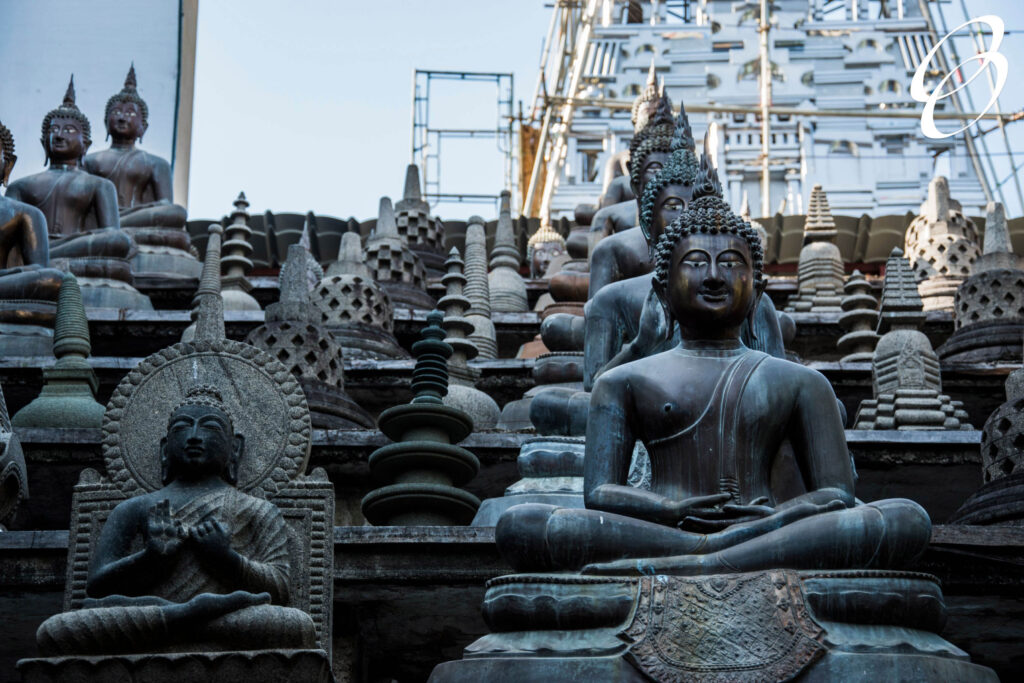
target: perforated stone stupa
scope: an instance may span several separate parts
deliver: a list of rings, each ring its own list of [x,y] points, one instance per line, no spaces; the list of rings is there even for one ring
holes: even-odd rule
[[[485,393],[475,388],[475,384],[481,375],[479,369],[471,366],[467,363],[478,355],[478,349],[467,336],[474,331],[473,325],[464,315],[471,303],[462,293],[467,280],[463,272],[464,263],[460,256],[457,248],[453,246],[445,263],[447,272],[441,279],[446,288],[446,294],[437,304],[444,313],[442,325],[446,333],[445,342],[452,347],[452,354],[448,361],[449,381],[448,392],[444,399],[445,404],[459,409],[470,415],[477,429],[493,429],[498,420],[500,410],[496,402]]]
[[[498,312],[523,312],[529,309],[526,286],[519,272],[521,255],[515,241],[510,203],[511,195],[507,189],[501,192],[501,204],[490,261],[489,285],[491,309]]]
[[[961,403],[942,393],[940,363],[928,339],[919,329],[925,316],[909,262],[898,248],[894,248],[886,264],[886,275],[881,304],[878,332],[883,335],[877,345],[872,360],[873,398],[862,401],[855,419],[855,429],[874,430],[971,429]]]
[[[343,350],[326,327],[322,326],[320,310],[311,303],[308,283],[306,250],[300,243],[289,246],[287,261],[281,268],[280,301],[267,307],[265,323],[248,334],[246,341],[275,358],[289,369],[301,384],[309,405],[314,427],[329,429],[373,428],[373,418],[346,394],[344,385]]]
[[[323,324],[330,330],[348,358],[378,360],[409,357],[398,344],[393,334],[394,309],[389,295],[374,278],[365,262],[359,234],[352,232],[342,234],[337,260],[328,265],[325,277],[315,286],[313,301],[321,313]]]
[[[815,185],[810,194],[808,211],[804,228],[804,244],[799,255],[798,272],[798,294],[784,310],[795,312],[840,312],[841,308],[841,292],[843,288],[843,262],[841,254],[834,242],[837,232],[826,195],[821,185]]]
[[[947,178],[938,175],[929,184],[928,197],[921,207],[921,213],[910,223],[905,236],[905,252],[911,263],[925,310],[953,310],[955,293],[958,287],[972,272],[972,266],[980,255],[976,225],[963,214],[961,204],[951,198]]]
[[[444,226],[440,219],[430,214],[430,206],[422,197],[419,167],[414,164],[408,164],[406,172],[403,198],[394,205],[397,232],[405,238],[410,248],[419,256],[428,275],[436,277],[443,273],[445,256],[444,250],[445,236]]]
[[[1015,361],[1022,355],[1021,339],[1024,332],[1024,270],[1018,257],[1013,254],[1003,204],[991,202],[987,208],[986,228],[984,236],[984,252],[974,265],[974,273],[961,284],[956,291],[954,311],[955,332],[937,352],[943,359],[962,362]]]
[[[435,302],[426,291],[426,275],[422,261],[398,232],[393,207],[390,197],[382,197],[380,201],[378,217],[375,229],[367,241],[365,252],[366,257],[365,261],[374,279],[383,286],[395,306],[417,309],[432,309]]]

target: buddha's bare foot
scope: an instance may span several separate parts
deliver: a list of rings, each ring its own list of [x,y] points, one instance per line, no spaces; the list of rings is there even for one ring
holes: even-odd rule
[[[638,575],[675,574],[685,575],[703,573],[704,557],[699,555],[681,555],[662,558],[650,558],[626,559],[609,562],[588,564],[580,571],[584,574],[633,576]]]
[[[256,594],[245,591],[236,591],[229,594],[202,593],[185,603],[168,608],[165,613],[170,623],[179,620],[186,622],[205,623],[211,620],[247,607],[270,603],[270,594],[265,592]]]

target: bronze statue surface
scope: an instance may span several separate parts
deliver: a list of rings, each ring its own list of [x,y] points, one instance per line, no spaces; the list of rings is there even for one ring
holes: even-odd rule
[[[183,207],[173,204],[173,188],[170,164],[163,158],[137,148],[135,143],[141,141],[148,127],[148,107],[138,93],[134,64],[127,75],[123,89],[108,100],[105,112],[105,125],[112,143],[109,149],[90,154],[84,158],[83,168],[91,174],[108,179],[115,185],[121,225],[125,227],[146,226],[183,227],[188,215]]]
[[[927,546],[931,526],[927,514],[911,500],[889,500],[856,506],[853,474],[835,394],[821,373],[743,346],[739,329],[756,311],[763,289],[761,244],[755,230],[733,214],[717,194],[708,166],[688,209],[668,226],[658,241],[653,289],[682,342],[673,349],[607,371],[594,383],[587,428],[585,468],[585,511],[530,504],[511,508],[498,522],[496,538],[501,551],[517,571],[582,570],[586,573],[627,574],[709,574],[777,568],[824,569],[902,566]],[[808,491],[789,500],[775,500],[771,484],[772,462],[788,437]],[[652,488],[649,492],[625,484],[635,440],[642,440],[652,459]]]

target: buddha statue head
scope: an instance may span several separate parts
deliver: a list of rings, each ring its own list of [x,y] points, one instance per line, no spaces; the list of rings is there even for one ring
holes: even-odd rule
[[[670,327],[678,320],[683,339],[709,339],[738,337],[741,324],[753,316],[765,286],[763,275],[763,252],[759,236],[750,224],[735,215],[722,197],[722,188],[706,150],[700,161],[691,203],[665,230],[659,239],[655,251],[655,267],[652,285],[665,311]]]
[[[644,88],[634,101],[631,112],[631,122],[633,126],[634,134],[638,133],[648,126],[651,122],[657,119],[663,120],[671,118],[671,102],[665,91],[664,82],[658,83],[656,76],[654,59],[653,56]]]
[[[640,135],[634,137],[635,146],[631,144],[630,159],[630,186],[637,198],[641,198],[647,184],[663,169],[672,151],[686,147],[693,151],[695,146],[687,114],[681,104],[679,114],[675,119],[671,119],[671,110],[668,111],[668,125],[663,119],[657,119]],[[637,137],[643,138],[637,143]]]
[[[542,223],[541,227],[528,240],[527,257],[530,264],[532,278],[539,278],[544,277],[554,259],[564,254],[566,249],[566,243],[564,238],[552,229],[548,223]]]
[[[681,114],[677,121],[677,127],[672,142],[673,149],[662,169],[646,182],[640,202],[639,220],[641,229],[651,249],[657,244],[666,226],[675,220],[686,207],[692,196],[697,173],[698,162],[691,145],[693,140],[689,135],[689,127],[685,120],[685,115]]]
[[[108,138],[112,137],[115,142],[129,142],[140,141],[148,128],[148,108],[145,102],[138,94],[135,70],[133,63],[126,77],[123,89],[114,95],[107,101],[104,117]]]
[[[0,122],[0,185],[7,186],[10,174],[16,162],[17,158],[15,154],[15,144],[13,136],[10,130]]]
[[[228,484],[235,485],[237,481],[238,465],[244,449],[244,437],[234,432],[232,420],[217,389],[209,384],[190,387],[182,401],[173,411],[169,419],[167,433],[161,441],[161,467],[162,481],[165,486],[175,480],[198,481],[214,477],[222,477]]]
[[[75,102],[74,84],[72,75],[61,106],[48,112],[43,120],[41,128],[41,140],[45,155],[44,165],[53,162],[63,164],[71,163],[76,164],[82,160],[91,144],[91,127],[88,119],[78,108]]]

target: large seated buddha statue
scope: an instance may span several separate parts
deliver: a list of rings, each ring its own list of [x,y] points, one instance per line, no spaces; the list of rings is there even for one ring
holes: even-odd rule
[[[909,499],[858,502],[842,421],[832,387],[818,371],[745,347],[739,331],[763,294],[763,251],[758,233],[713,192],[705,195],[699,183],[690,206],[666,227],[655,248],[654,292],[681,335],[677,347],[606,371],[594,384],[587,424],[584,465],[585,510],[532,503],[509,507],[496,524],[496,544],[517,574],[490,581],[482,610],[492,632],[467,648],[465,659],[436,667],[431,680],[769,681],[902,680],[993,680],[991,671],[969,664],[964,653],[938,637],[945,614],[935,577],[903,572],[928,546],[931,528],[927,512]],[[806,489],[800,494],[781,500],[773,489],[772,466],[783,440],[790,439]],[[649,491],[626,483],[635,441],[642,441],[652,461]]]
[[[135,273],[158,274],[168,277],[199,277],[202,265],[190,252],[191,242],[185,228],[187,213],[185,208],[173,202],[173,185],[170,165],[165,159],[136,147],[148,129],[149,108],[138,92],[135,69],[133,64],[126,77],[123,89],[109,98],[105,110],[104,122],[111,144],[109,149],[92,153],[85,157],[82,167],[90,173],[110,180],[116,188],[120,224],[138,243],[139,251],[134,260]]]
[[[49,249],[45,217],[38,208],[0,195],[0,341],[0,351],[5,355],[47,355],[51,352],[53,326],[55,321],[56,304],[62,278],[61,271],[49,267]],[[0,122],[0,185],[6,186],[16,160],[14,138],[10,131]]]
[[[88,119],[76,106],[74,86],[72,77],[61,106],[47,113],[43,120],[41,141],[45,151],[48,168],[40,173],[20,178],[10,184],[6,197],[37,207],[45,217],[49,235],[49,256],[57,267],[66,268],[79,277],[86,307],[136,308],[152,309],[150,301],[133,287],[130,259],[137,249],[134,240],[120,228],[116,189],[110,181],[87,173],[81,168],[82,160],[91,143],[91,129]]]

